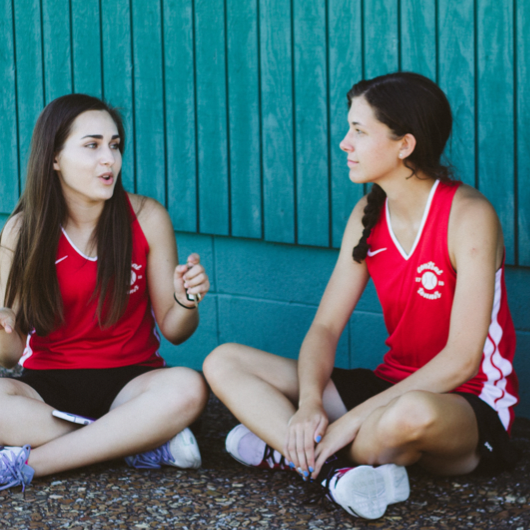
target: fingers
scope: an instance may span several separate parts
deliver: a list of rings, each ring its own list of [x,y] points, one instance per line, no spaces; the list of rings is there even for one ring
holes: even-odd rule
[[[0,326],[8,333],[12,333],[15,328],[15,318],[11,315],[4,312],[0,313]]]

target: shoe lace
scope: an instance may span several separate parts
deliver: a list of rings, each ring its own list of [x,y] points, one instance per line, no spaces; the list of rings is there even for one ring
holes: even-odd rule
[[[279,465],[282,470],[289,467],[286,463],[285,459],[282,454],[280,458],[277,462],[274,455],[275,450],[267,444],[266,446],[263,459],[271,469]]]
[[[139,469],[160,469],[162,463],[170,461],[174,463],[174,459],[169,450],[169,443],[166,443],[152,450],[137,454],[132,456],[127,459],[128,464]]]
[[[4,490],[13,486],[22,485],[22,491],[24,492],[27,483],[24,475],[22,469],[26,462],[29,455],[29,446],[23,446],[16,456],[13,451],[7,450],[0,452],[0,485],[1,483],[0,490]]]
[[[306,505],[322,505],[328,512],[336,510],[340,505],[335,502],[330,492],[330,483],[332,478],[338,473],[339,475],[338,479],[351,468],[339,466],[338,458],[335,455],[327,460],[323,466],[318,478],[314,481],[307,483],[306,488],[306,493],[302,502]]]

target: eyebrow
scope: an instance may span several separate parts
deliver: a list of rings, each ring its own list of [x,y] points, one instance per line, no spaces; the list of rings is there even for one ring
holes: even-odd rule
[[[362,125],[360,126],[364,125],[360,122],[353,121],[352,123],[351,121],[352,125]]]
[[[103,136],[102,135],[94,134],[90,134],[81,138],[81,139],[88,138],[93,138],[102,140],[103,138]],[[113,135],[111,139],[118,139],[121,137],[118,135]]]

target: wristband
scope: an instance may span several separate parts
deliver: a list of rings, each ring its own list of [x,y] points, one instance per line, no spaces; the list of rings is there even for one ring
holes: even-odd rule
[[[178,300],[175,293],[174,294],[174,300],[181,306],[187,309],[191,310],[196,309],[197,306],[190,306],[192,307],[183,304]]]

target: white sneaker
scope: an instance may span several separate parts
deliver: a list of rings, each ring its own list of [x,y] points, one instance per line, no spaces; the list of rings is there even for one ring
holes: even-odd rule
[[[262,440],[243,425],[239,424],[228,433],[225,444],[227,452],[236,460],[244,465],[268,469],[285,469],[289,467],[286,463],[283,455],[269,446]]]
[[[351,468],[338,469],[332,476],[328,484],[322,483],[323,486],[327,487],[333,500],[352,515],[370,519],[376,519],[384,515],[387,505],[408,500],[410,489],[407,472],[405,467],[392,464],[387,464],[376,467],[364,465]]]
[[[193,434],[189,428],[185,428],[173,438],[161,446],[152,450],[125,458],[126,463],[132,467],[140,469],[147,469],[151,468],[158,469],[163,465],[168,465],[185,469],[191,468],[196,469],[201,466],[201,458],[197,442]]]

